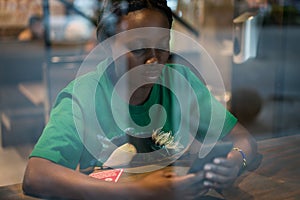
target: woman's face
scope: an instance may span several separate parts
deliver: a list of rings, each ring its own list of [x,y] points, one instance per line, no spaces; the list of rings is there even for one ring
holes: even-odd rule
[[[117,76],[121,76],[122,75],[134,67],[146,64],[164,64],[167,62],[169,55],[169,49],[170,31],[159,31],[158,29],[148,30],[148,28],[146,33],[142,31],[132,34],[130,31],[127,35],[125,31],[132,30],[138,28],[151,27],[164,28],[164,30],[169,29],[169,23],[167,18],[164,14],[157,10],[149,9],[140,10],[128,13],[128,15],[124,16],[118,24],[116,28],[117,36],[116,34],[115,39],[112,45],[112,51],[113,53],[124,47],[128,52],[119,57],[115,58],[115,64]],[[149,46],[152,48],[144,48]],[[117,34],[122,32],[122,34],[120,35]]]
[[[116,27],[116,34],[111,44],[111,49],[114,60],[115,72],[117,79],[126,74],[126,81],[116,90],[121,92],[128,91],[128,92],[135,91],[130,97],[130,104],[135,105],[139,105],[146,101],[150,93],[152,87],[159,77],[162,69],[162,65],[167,62],[169,55],[169,44],[170,36],[169,23],[167,17],[159,11],[151,9],[144,9],[132,12],[123,17]],[[139,66],[139,68],[134,68]]]

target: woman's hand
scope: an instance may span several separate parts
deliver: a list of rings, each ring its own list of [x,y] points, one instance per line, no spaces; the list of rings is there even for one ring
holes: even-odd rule
[[[205,194],[208,190],[203,184],[204,177],[202,172],[195,174],[190,174],[183,176],[178,176],[173,172],[162,170],[164,171],[158,171],[150,174],[140,181],[139,180],[138,184],[142,190],[139,191],[142,197],[138,199],[172,199],[172,200],[176,199],[185,200],[194,199],[201,196]]]
[[[220,158],[215,158],[212,163],[209,163],[204,166],[204,174],[205,180],[203,184],[208,187],[216,189],[223,189],[228,187],[232,185],[238,176],[240,170],[241,164],[241,163],[236,161],[232,159]]]
[[[242,125],[238,123],[226,137],[225,135],[224,141],[232,141],[234,146],[242,149],[245,156],[246,161],[247,162],[243,161],[243,157],[240,152],[234,150],[229,152],[226,158],[215,158],[212,163],[209,163],[204,166],[204,186],[211,188],[217,189],[221,189],[226,188],[232,185],[238,176],[241,168],[245,165],[249,165],[257,155],[257,145],[255,140],[250,134]]]

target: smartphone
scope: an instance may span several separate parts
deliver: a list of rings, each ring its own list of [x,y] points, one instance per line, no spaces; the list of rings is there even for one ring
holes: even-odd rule
[[[222,157],[226,158],[228,153],[232,150],[233,146],[232,142],[217,142],[211,150],[205,157],[201,158],[196,158],[192,164],[188,172],[189,173],[196,173],[202,170],[203,170],[203,168],[206,163],[210,163],[212,162],[214,158],[221,157]],[[205,148],[207,148],[206,146]]]

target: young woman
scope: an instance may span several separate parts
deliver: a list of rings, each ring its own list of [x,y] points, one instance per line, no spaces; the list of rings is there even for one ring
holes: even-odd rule
[[[141,65],[152,66],[158,64],[165,64],[169,58],[168,45],[170,34],[156,34],[150,42],[164,46],[159,48],[146,48],[132,49],[114,61],[100,80],[98,72],[92,72],[78,78],[86,96],[85,98],[74,92],[75,81],[66,87],[59,95],[51,113],[50,119],[32,153],[30,157],[24,178],[23,187],[24,192],[28,194],[45,197],[55,197],[75,199],[188,199],[194,199],[206,193],[209,188],[221,189],[230,186],[237,177],[240,170],[246,162],[250,163],[256,153],[256,145],[249,133],[238,124],[236,119],[227,111],[220,139],[232,141],[237,150],[229,152],[227,158],[217,158],[211,163],[206,164],[203,171],[196,174],[190,174],[183,176],[179,176],[161,171],[155,172],[136,182],[113,184],[93,178],[82,172],[88,168],[100,165],[89,147],[82,142],[90,139],[87,130],[94,129],[87,118],[90,114],[87,99],[96,99],[96,116],[108,138],[123,134],[125,130],[118,130],[108,103],[112,97],[112,89],[120,77],[130,70]],[[109,14],[102,16],[99,22],[97,33],[100,41],[115,36],[110,45],[112,55],[121,46],[127,46],[129,50],[132,42],[147,41],[147,38],[136,38],[130,41],[118,34],[128,31],[146,27],[152,27],[170,29],[172,25],[172,14],[165,0],[130,0],[124,1],[112,0]],[[149,80],[148,83],[134,90],[129,100],[133,120],[142,124],[149,119],[144,114],[150,105],[159,104],[164,106],[168,115],[175,115],[177,104],[169,89],[158,86]],[[204,108],[209,105],[210,94],[201,82],[186,67],[174,65],[167,65],[182,74],[190,81],[198,100],[197,104],[202,108],[197,136],[200,141],[204,138],[208,128],[207,115],[210,119],[209,109]],[[163,130],[176,132],[178,128],[176,120],[167,118]],[[217,112],[224,112],[224,107],[218,106]],[[78,108],[78,112],[74,113],[74,107]],[[158,74],[165,73],[163,68]],[[98,150],[104,149],[105,143]],[[193,110],[192,106],[186,109]]]

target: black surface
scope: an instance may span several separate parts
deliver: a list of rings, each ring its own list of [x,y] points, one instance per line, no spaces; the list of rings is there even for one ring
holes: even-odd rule
[[[229,142],[222,142],[215,144],[212,150],[203,158],[196,158],[188,172],[189,173],[196,173],[202,170],[205,164],[208,163],[212,162],[214,158],[221,157],[226,157],[229,151],[231,151],[233,147],[233,144]]]

